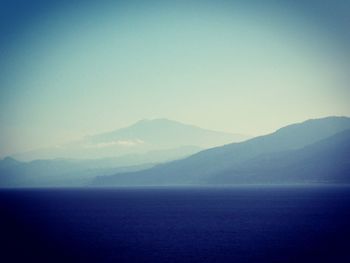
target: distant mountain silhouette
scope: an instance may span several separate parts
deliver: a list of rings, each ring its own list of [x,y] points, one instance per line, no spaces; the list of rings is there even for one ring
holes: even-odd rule
[[[309,120],[302,123],[290,125],[280,129],[271,134],[254,138],[244,142],[231,144],[202,151],[187,158],[156,166],[150,169],[137,172],[116,174],[112,176],[99,177],[94,181],[95,185],[141,185],[206,184],[255,183],[263,183],[336,182],[350,181],[349,175],[350,165],[346,160],[350,159],[348,134],[346,130],[350,129],[350,118],[344,117],[329,117],[321,119]]]
[[[152,167],[156,164],[161,162],[165,162],[187,156],[199,151],[197,147],[188,146],[175,149],[154,151],[151,151],[146,154],[132,154],[114,158],[92,159],[60,159],[38,160],[27,162],[21,162],[9,157],[0,160],[0,187],[23,187],[66,186],[83,186],[91,183],[91,180],[98,175],[106,175],[113,174],[117,172],[135,171]]]
[[[207,182],[216,184],[239,183],[350,183],[350,129],[310,145],[300,149],[261,155],[225,171],[221,172],[210,178]]]
[[[344,117],[329,117],[327,118],[311,120],[282,128],[271,134],[254,138],[243,142],[230,144],[198,152],[200,148],[192,146],[185,146],[175,149],[149,151],[145,154],[141,153],[125,155],[118,157],[94,159],[66,159],[36,160],[28,162],[21,162],[9,157],[0,161],[0,187],[18,187],[75,186],[94,185],[98,186],[141,185],[192,185],[256,183],[350,183],[350,118]],[[143,133],[143,140],[150,140],[155,137],[160,126],[168,127],[163,136],[157,141],[159,145],[165,145],[168,137],[177,137],[171,132],[189,129],[189,133],[193,132],[193,128],[165,120],[143,121],[123,130],[86,138],[86,142],[99,144],[118,139],[133,138]],[[199,139],[195,142],[200,143]]]
[[[243,135],[212,131],[166,119],[155,119],[153,120],[142,120],[128,127],[105,133],[85,137],[81,140],[56,146],[14,155],[14,158],[27,161],[38,159],[71,158],[76,159],[98,159],[110,157],[119,157],[124,155],[137,154],[144,154],[148,152],[153,151],[176,149],[185,149],[191,147],[199,149],[203,149],[248,139],[248,137]],[[187,155],[189,151],[184,151],[183,156]]]
[[[154,119],[152,120],[142,120],[128,127],[111,132],[88,137],[87,140],[92,143],[102,143],[119,140],[124,140],[137,139],[152,145],[157,145],[161,147],[170,148],[182,146],[194,145],[202,148],[206,148],[221,145],[235,141],[241,141],[248,138],[247,136],[236,134],[227,133],[209,130],[200,128],[193,125],[189,125],[166,119]]]

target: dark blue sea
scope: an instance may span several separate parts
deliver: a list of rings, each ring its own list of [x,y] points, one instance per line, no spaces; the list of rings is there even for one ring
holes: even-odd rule
[[[1,228],[0,262],[7,262],[239,262],[350,262],[350,188],[337,186],[255,186],[253,187],[197,188],[129,188],[107,189],[39,189],[0,190]]]

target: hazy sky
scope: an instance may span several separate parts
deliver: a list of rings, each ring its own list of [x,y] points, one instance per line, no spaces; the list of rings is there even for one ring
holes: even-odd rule
[[[237,1],[75,1],[0,1],[0,156],[74,139],[86,134],[92,134],[126,126],[140,119],[163,117],[216,130],[255,135],[270,132],[282,126],[307,119],[332,115],[350,115],[349,97],[350,61],[350,6],[349,1],[293,0]]]

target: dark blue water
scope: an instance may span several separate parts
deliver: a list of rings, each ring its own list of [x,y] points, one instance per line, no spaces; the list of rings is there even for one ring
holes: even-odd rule
[[[1,226],[1,258],[0,262],[260,262],[349,262],[350,256],[350,188],[344,187],[243,187],[239,188],[223,188],[113,189],[58,189],[26,190],[0,190]]]

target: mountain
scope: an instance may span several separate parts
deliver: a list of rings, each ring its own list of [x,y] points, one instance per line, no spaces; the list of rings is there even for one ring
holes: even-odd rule
[[[336,143],[337,139],[331,139],[332,136],[341,136],[341,132],[350,129],[350,118],[344,117],[328,117],[326,118],[309,120],[302,123],[295,124],[284,127],[271,134],[254,138],[243,142],[230,144],[202,151],[187,158],[160,165],[154,167],[143,171],[128,173],[122,173],[110,176],[105,176],[97,177],[93,184],[98,185],[141,185],[204,184],[248,183],[273,182],[297,182],[305,180],[298,180],[294,174],[286,170],[298,172],[296,168],[292,170],[293,165],[286,162],[296,155],[303,156],[304,153],[306,157],[294,163],[294,167],[306,167],[302,161],[307,162],[308,158],[314,157],[314,165],[305,170],[305,173],[315,173],[315,177],[313,181],[324,181],[324,179],[317,169],[316,162],[322,162],[326,163],[322,156],[327,156],[328,147],[321,147],[317,144],[328,138],[334,143],[333,148],[334,154],[349,153]],[[279,176],[292,177],[292,180],[261,180],[261,177],[267,176],[269,170],[282,173]],[[262,162],[260,158],[268,158],[269,155],[278,157],[276,161],[266,162]],[[341,168],[348,174],[349,168],[348,163],[343,162]],[[265,165],[264,169],[260,170],[259,162]],[[279,169],[278,168],[282,163],[286,163],[286,165]],[[313,145],[313,150],[309,150],[311,145]],[[349,159],[349,154],[344,157]],[[346,135],[343,141],[347,140]],[[344,144],[346,148],[349,144]],[[239,177],[244,179],[234,179]],[[250,173],[252,176],[248,179]],[[309,151],[309,155],[305,154]],[[320,178],[316,178],[319,174]]]
[[[61,159],[35,160],[27,162],[18,161],[10,157],[7,157],[0,161],[0,187],[32,187],[83,186],[89,184],[93,178],[99,175],[104,175],[113,174],[119,172],[134,171],[149,168],[160,162],[165,162],[187,156],[199,151],[197,147],[192,147],[188,146],[175,149],[154,151],[151,151],[146,154],[132,154],[114,158],[92,159]]]
[[[86,137],[79,141],[55,147],[27,153],[18,156],[21,161],[10,158],[6,158],[0,162],[0,187],[14,187],[19,186],[23,187],[56,186],[80,186],[89,184],[92,179],[99,175],[110,175],[118,172],[135,171],[152,167],[156,164],[183,158],[198,152],[203,148],[243,139],[243,136],[207,130],[165,119],[156,119],[140,121],[128,127],[111,132]]]
[[[217,174],[208,180],[208,183],[220,184],[243,183],[350,183],[350,129],[349,129],[300,149],[261,155],[237,166],[233,170],[232,168]]]
[[[166,119],[156,119],[152,120],[142,120],[128,127],[105,133],[85,137],[81,140],[56,146],[15,155],[13,157],[19,160],[28,161],[38,159],[70,158],[77,159],[98,159],[112,157],[119,157],[124,155],[137,154],[144,154],[151,151],[178,149],[183,149],[190,147],[194,147],[198,149],[203,149],[248,139],[248,137],[243,135],[212,131]],[[187,151],[185,151],[182,156],[187,155]]]

